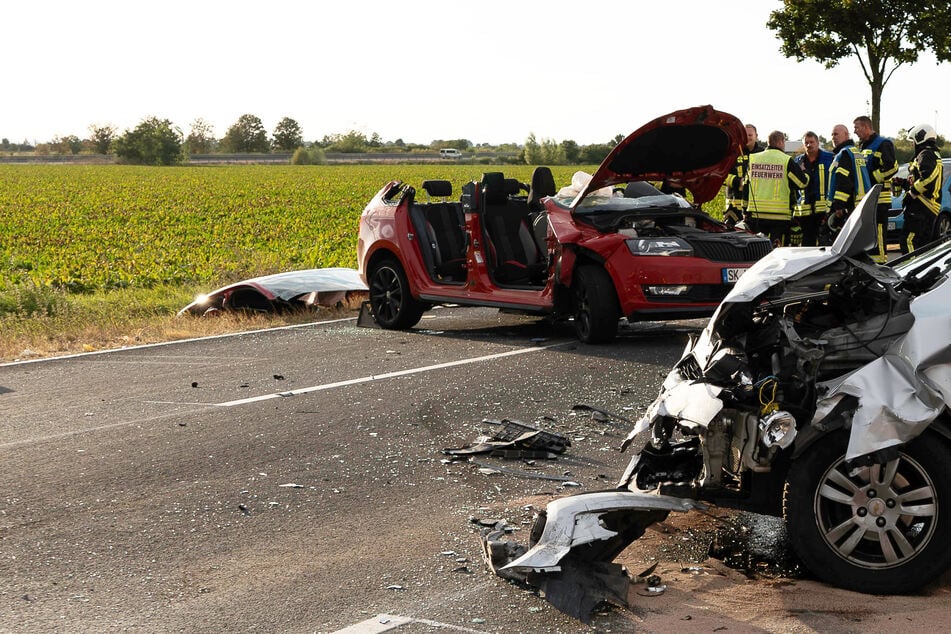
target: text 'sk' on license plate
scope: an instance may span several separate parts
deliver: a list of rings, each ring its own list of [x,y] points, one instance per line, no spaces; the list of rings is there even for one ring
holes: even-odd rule
[[[734,284],[748,269],[748,267],[730,267],[722,269],[722,282],[725,284]]]

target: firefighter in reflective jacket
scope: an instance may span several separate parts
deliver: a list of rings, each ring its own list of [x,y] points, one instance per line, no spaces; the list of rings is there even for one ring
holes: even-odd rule
[[[886,263],[887,259],[885,237],[889,212],[892,202],[892,179],[898,171],[898,165],[892,140],[881,136],[873,129],[871,119],[866,116],[859,116],[854,121],[854,132],[861,142],[861,148],[865,156],[871,184],[881,184],[882,188],[879,196],[876,215],[877,229],[877,243],[871,257],[878,263]]]
[[[779,131],[772,131],[768,137],[769,145],[767,150],[750,155],[750,192],[749,209],[754,230],[768,235],[776,246],[786,246],[790,244],[790,235],[792,222],[791,193],[794,188],[805,189],[809,179],[798,163],[785,153],[785,134]]]
[[[751,124],[746,124],[745,128],[747,136],[747,141],[743,150],[738,156],[736,162],[724,182],[726,189],[726,209],[723,217],[726,224],[731,227],[744,218],[748,207],[749,188],[748,177],[749,160],[751,153],[763,151],[766,146],[758,141],[758,134],[756,128]]]
[[[845,125],[839,124],[833,128],[832,137],[835,144],[833,152],[835,156],[830,167],[830,177],[829,188],[830,210],[820,228],[819,245],[831,245],[835,235],[842,226],[847,216],[870,187],[870,177],[866,165],[865,156],[860,149],[855,146]]]
[[[940,186],[943,181],[943,168],[941,158],[936,147],[936,134],[934,128],[927,124],[921,124],[911,129],[908,134],[915,143],[916,156],[909,167],[909,185],[904,201],[904,224],[902,238],[902,250],[916,250],[934,239],[936,220],[941,208],[940,200],[941,196]]]
[[[800,190],[796,205],[793,212],[794,224],[798,223],[801,237],[800,246],[817,246],[819,227],[829,209],[828,190],[830,167],[834,157],[833,153],[821,148],[818,136],[814,131],[808,131],[803,136],[804,153],[796,157],[796,161],[808,176],[809,181],[805,189]]]

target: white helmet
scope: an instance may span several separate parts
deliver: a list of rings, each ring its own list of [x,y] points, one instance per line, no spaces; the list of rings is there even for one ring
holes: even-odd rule
[[[921,124],[914,127],[908,131],[908,136],[917,146],[930,140],[936,140],[936,133],[933,127],[928,124]]]

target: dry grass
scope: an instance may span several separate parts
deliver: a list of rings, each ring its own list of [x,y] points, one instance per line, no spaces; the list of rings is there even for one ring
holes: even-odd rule
[[[356,316],[362,296],[355,294],[343,307],[303,310],[278,314],[237,312],[233,313],[222,312],[208,317],[176,317],[175,312],[189,302],[190,294],[180,290],[171,297],[142,305],[142,292],[117,292],[83,298],[71,297],[63,301],[53,315],[5,315],[0,318],[0,362],[49,357],[216,335]]]

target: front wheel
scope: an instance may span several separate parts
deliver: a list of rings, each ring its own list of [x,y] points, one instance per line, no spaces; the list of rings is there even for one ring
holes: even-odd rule
[[[573,309],[574,323],[577,336],[582,342],[591,344],[611,342],[616,336],[620,311],[613,282],[607,272],[601,267],[593,265],[582,265],[576,269],[572,286]]]
[[[412,297],[406,275],[399,262],[391,258],[387,258],[375,264],[369,276],[369,299],[375,320],[383,329],[402,330],[408,329],[418,323],[426,309],[426,305]]]
[[[943,439],[927,433],[899,449],[898,457],[886,463],[850,469],[844,460],[849,435],[837,433],[817,441],[807,454],[792,463],[786,483],[784,511],[793,547],[805,565],[817,576],[835,585],[855,591],[876,594],[900,594],[910,592],[936,578],[951,564],[951,551],[946,540],[951,528],[951,468],[948,445]]]

